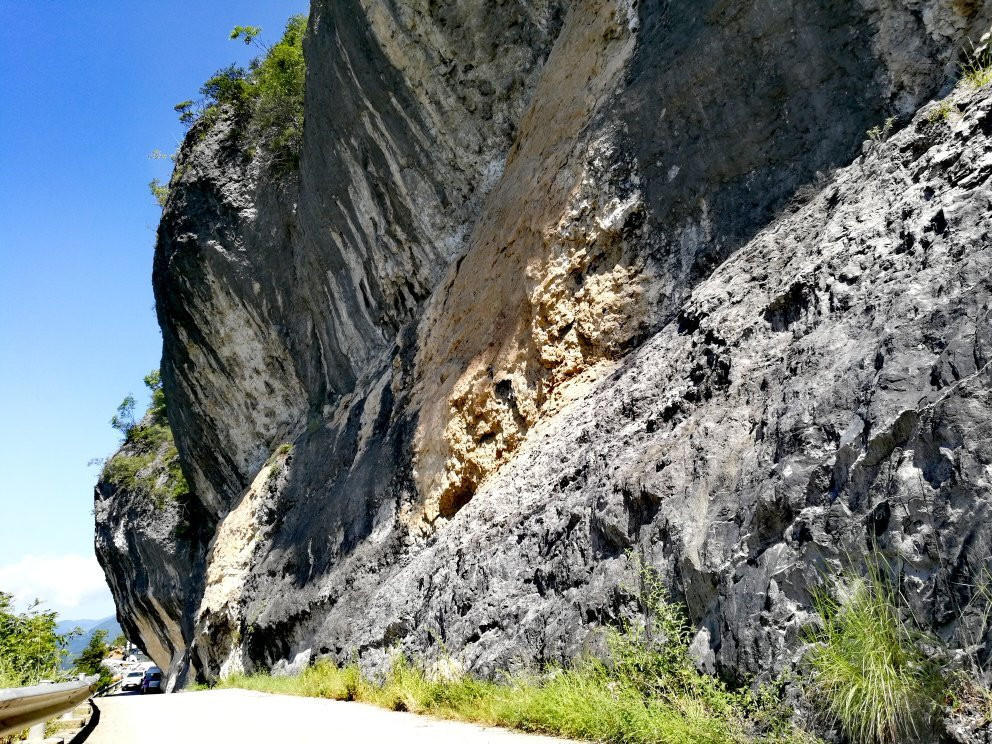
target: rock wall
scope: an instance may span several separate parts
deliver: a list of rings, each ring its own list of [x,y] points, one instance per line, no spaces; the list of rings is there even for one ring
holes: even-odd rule
[[[163,668],[174,672],[168,682],[170,689],[186,678],[177,671],[186,671],[186,641],[192,631],[192,618],[198,606],[204,559],[203,547],[210,538],[212,522],[195,499],[165,497],[166,492],[173,490],[175,449],[170,436],[153,443],[148,437],[128,436],[126,441],[104,467],[94,493],[95,549],[118,608],[118,618],[127,637],[141,642],[150,656]],[[152,420],[147,418],[136,427],[147,433]]]
[[[173,430],[195,497],[196,538],[184,543],[146,529],[148,546],[98,547],[106,566],[130,560],[151,596],[168,596],[181,575],[185,601],[164,612],[114,581],[120,612],[179,677],[306,662],[319,655],[377,665],[394,645],[429,657],[443,646],[475,672],[575,655],[599,627],[635,610],[633,554],[660,570],[699,628],[699,663],[739,680],[772,673],[793,664],[819,573],[877,546],[893,561],[915,609],[958,647],[979,645],[969,592],[989,555],[988,278],[989,91],[954,91],[945,110],[925,102],[950,91],[961,44],[990,26],[992,10],[982,3],[804,0],[781,5],[710,0],[453,3],[317,0],[304,44],[308,63],[303,151],[298,172],[275,179],[225,122],[194,127],[182,148],[159,233],[153,279],[164,340],[162,371]],[[143,524],[134,495],[116,493],[97,526]],[[886,133],[866,142],[865,131],[889,118]]]

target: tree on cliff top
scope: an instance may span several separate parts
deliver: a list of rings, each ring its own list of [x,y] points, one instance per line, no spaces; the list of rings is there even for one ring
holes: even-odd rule
[[[111,425],[123,434],[123,447],[104,464],[100,479],[118,488],[148,496],[161,508],[167,501],[181,499],[189,495],[189,487],[181,468],[178,452],[168,418],[167,402],[159,370],[153,370],[142,379],[151,396],[149,406],[139,423],[134,420],[135,398],[129,394],[124,400],[111,420]]]
[[[155,369],[144,377],[143,381],[151,396],[151,401],[145,416],[149,425],[167,425],[166,401],[159,370]],[[118,407],[110,422],[112,427],[121,432],[125,442],[132,441],[139,428],[147,428],[145,420],[139,425],[134,416],[136,401],[133,395],[129,393]]]
[[[306,16],[297,15],[290,18],[279,42],[269,47],[258,39],[263,29],[253,26],[237,26],[230,32],[230,38],[258,48],[262,54],[251,61],[247,68],[233,64],[219,70],[200,87],[200,101],[186,100],[174,106],[182,122],[191,125],[198,121],[210,124],[219,116],[222,109],[227,109],[244,130],[257,137],[262,147],[272,158],[272,165],[279,169],[296,166],[302,139],[305,68],[302,43],[306,28]]]
[[[127,440],[136,424],[134,417],[134,411],[136,403],[135,398],[129,393],[123,400],[117,409],[110,422],[111,426],[121,432],[125,439]]]
[[[162,388],[162,384],[160,372],[158,369],[152,371],[142,379],[144,383],[151,393],[151,401],[148,412],[152,419],[156,423],[165,423],[167,419],[165,394]]]

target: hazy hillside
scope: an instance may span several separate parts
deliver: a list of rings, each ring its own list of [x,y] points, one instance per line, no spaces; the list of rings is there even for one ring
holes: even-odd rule
[[[85,619],[81,620],[62,620],[57,624],[56,633],[65,634],[77,628],[81,628],[84,632],[79,636],[72,638],[67,646],[68,654],[63,666],[67,668],[72,666],[73,660],[86,646],[94,633],[99,630],[107,630],[107,643],[114,640],[123,632],[115,616],[111,616],[100,620]]]

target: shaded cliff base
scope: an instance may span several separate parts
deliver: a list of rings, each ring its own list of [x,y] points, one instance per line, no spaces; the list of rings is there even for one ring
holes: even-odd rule
[[[564,668],[553,664],[540,670],[523,666],[488,681],[472,677],[449,655],[430,664],[412,662],[397,648],[385,669],[370,679],[355,662],[342,668],[323,660],[294,674],[232,674],[216,682],[218,687],[365,702],[390,709],[566,737],[619,744],[682,744],[706,742],[765,744],[822,744],[815,730],[833,741],[839,736],[858,744],[893,742],[985,742],[992,717],[992,691],[982,683],[982,670],[977,658],[953,654],[939,639],[916,625],[898,596],[893,568],[875,553],[865,575],[850,570],[817,593],[816,607],[823,621],[803,634],[808,646],[804,662],[789,675],[774,681],[734,690],[715,677],[700,671],[692,630],[681,610],[664,599],[667,593],[650,569],[642,569],[640,599],[644,616],[598,635],[599,652],[586,651]],[[992,610],[988,581],[982,591],[982,612]]]
[[[802,729],[792,708],[781,702],[780,690],[769,688],[733,692],[715,678],[698,671],[690,652],[691,634],[682,614],[664,600],[661,588],[645,573],[649,587],[643,617],[619,630],[604,631],[598,639],[604,648],[598,656],[587,652],[566,667],[551,665],[542,670],[519,668],[487,681],[468,676],[455,660],[446,656],[431,664],[412,663],[398,651],[393,654],[388,668],[371,680],[356,664],[340,667],[322,661],[294,676],[232,674],[218,682],[219,687],[238,687],[270,692],[366,702],[392,709],[572,738],[632,744],[707,742],[812,743],[819,740]]]

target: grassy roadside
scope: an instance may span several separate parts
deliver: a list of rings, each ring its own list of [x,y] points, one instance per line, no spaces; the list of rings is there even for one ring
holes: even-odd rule
[[[222,688],[242,688],[265,692],[364,702],[390,709],[572,738],[623,744],[735,744],[758,742],[769,744],[803,744],[819,741],[792,722],[792,711],[771,691],[730,690],[716,678],[698,672],[688,652],[690,636],[680,609],[663,601],[658,589],[650,596],[651,634],[637,626],[609,632],[607,661],[585,655],[568,667],[551,668],[541,673],[514,673],[495,681],[480,680],[445,669],[424,670],[397,653],[387,676],[376,683],[363,676],[356,664],[343,667],[320,661],[296,676],[233,675],[217,683]]]
[[[648,624],[605,631],[608,651],[603,660],[586,654],[568,667],[506,674],[494,681],[476,679],[459,671],[454,661],[426,667],[413,663],[397,651],[383,679],[369,680],[355,664],[339,667],[322,660],[296,676],[232,675],[218,682],[218,687],[370,703],[388,709],[585,740],[627,744],[813,744],[821,741],[794,720],[794,700],[783,702],[780,688],[729,689],[724,683],[697,670],[689,652],[691,632],[680,608],[665,601],[661,587],[648,573]],[[823,585],[813,598],[821,621],[806,628],[807,651],[794,681],[810,709],[818,711],[819,725],[837,726],[852,744],[899,744],[940,740],[947,724],[957,719],[980,729],[992,721],[992,692],[983,683],[982,665],[961,666],[932,632],[916,623],[896,587],[891,567],[879,555],[868,557],[866,572],[848,570]],[[992,575],[975,590],[986,618],[992,616]]]

